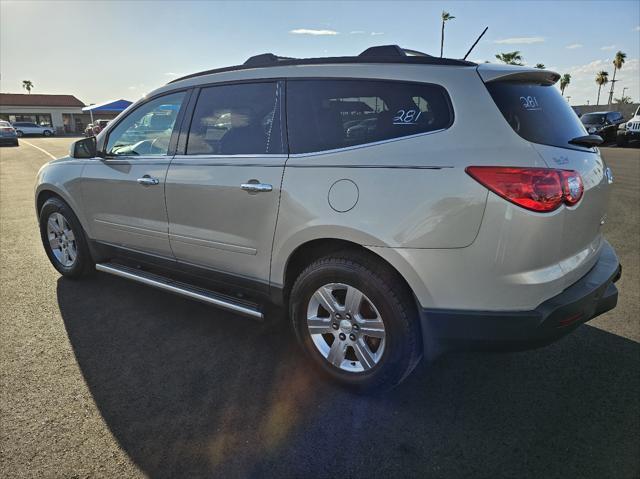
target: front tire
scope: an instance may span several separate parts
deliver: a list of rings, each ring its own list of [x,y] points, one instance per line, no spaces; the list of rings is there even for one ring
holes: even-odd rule
[[[16,130],[16,134],[18,138],[23,137],[23,132],[19,130]]]
[[[94,265],[83,229],[76,216],[68,205],[58,197],[52,197],[45,202],[40,212],[39,218],[41,238],[46,253],[53,266],[64,276],[71,278],[78,278],[89,274],[93,269]]]
[[[50,137],[52,134],[52,132],[48,130],[46,130],[43,132],[43,136],[46,137]]]
[[[345,387],[358,391],[385,390],[397,386],[414,368],[422,355],[422,342],[415,303],[410,292],[397,274],[375,260],[363,254],[346,252],[321,258],[309,265],[297,278],[290,294],[290,315],[298,341],[307,355],[322,373]]]

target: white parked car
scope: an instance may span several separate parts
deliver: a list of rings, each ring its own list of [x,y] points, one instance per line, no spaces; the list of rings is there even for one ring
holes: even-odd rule
[[[12,125],[16,132],[19,138],[25,135],[39,135],[47,137],[55,134],[55,129],[51,126],[44,126],[38,125],[34,123],[28,122],[14,122]]]
[[[588,132],[554,86],[560,75],[546,70],[445,59],[387,46],[370,48],[358,56],[295,60],[268,54],[252,57],[243,65],[194,74],[169,83],[139,100],[96,136],[74,142],[69,157],[50,162],[39,171],[35,199],[44,249],[55,268],[65,276],[78,278],[96,269],[262,320],[268,302],[284,306],[301,348],[318,370],[342,384],[357,389],[387,388],[401,382],[424,356],[431,357],[446,348],[530,348],[548,343],[616,306],[621,266],[602,230],[613,177],[596,147],[603,139]]]
[[[626,147],[630,141],[636,141],[640,140],[640,107],[638,107],[635,112],[633,117],[626,123],[624,129],[618,130],[617,137],[617,145],[619,146]]]

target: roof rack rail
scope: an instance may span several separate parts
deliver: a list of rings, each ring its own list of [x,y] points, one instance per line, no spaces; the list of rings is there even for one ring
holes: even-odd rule
[[[285,57],[277,56],[272,53],[265,53],[263,54],[255,55],[246,60],[243,65],[248,66],[263,66],[274,65],[281,61],[288,60],[292,60],[295,58],[289,57]]]
[[[276,66],[311,65],[336,64],[367,64],[382,63],[460,66],[477,66],[477,64],[469,61],[435,57],[419,51],[401,48],[397,45],[383,45],[368,48],[357,56],[309,58],[294,58],[278,56],[272,53],[265,53],[253,56],[248,59],[241,65],[213,69],[195,73],[178,78],[168,83],[174,83],[184,80],[205,75],[256,68],[266,68]]]
[[[380,46],[376,46],[368,48],[358,55],[360,57],[405,57],[410,56],[431,57],[428,54],[414,50],[404,49],[397,45],[384,45]]]

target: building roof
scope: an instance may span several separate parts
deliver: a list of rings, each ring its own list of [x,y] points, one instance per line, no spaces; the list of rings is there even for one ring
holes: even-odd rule
[[[84,103],[72,95],[35,94],[26,94],[0,93],[0,106],[43,107],[85,107]]]

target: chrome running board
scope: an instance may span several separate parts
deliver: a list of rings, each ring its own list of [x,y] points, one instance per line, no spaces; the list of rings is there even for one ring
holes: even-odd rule
[[[173,293],[203,302],[237,313],[257,319],[263,320],[263,314],[257,305],[191,285],[139,269],[133,268],[115,263],[97,263],[96,270],[118,276]]]

